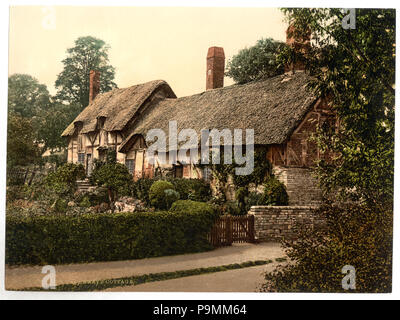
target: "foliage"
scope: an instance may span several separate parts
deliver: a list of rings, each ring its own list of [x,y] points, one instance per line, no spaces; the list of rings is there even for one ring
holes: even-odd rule
[[[11,186],[7,186],[6,191],[6,198],[7,202],[11,202],[20,199],[25,199],[29,196],[27,190],[28,192],[28,186],[24,185],[13,185]]]
[[[85,208],[91,207],[91,202],[88,196],[86,194],[82,199],[79,204],[80,207],[87,207]]]
[[[65,213],[67,209],[67,200],[66,200],[62,198],[59,198],[55,201],[54,206],[55,212],[60,213]]]
[[[32,118],[38,115],[42,110],[46,110],[49,106],[51,102],[50,99],[50,95],[45,85],[39,83],[38,80],[27,74],[13,74],[8,79],[8,111],[25,118]]]
[[[57,102],[50,104],[48,108],[41,110],[33,120],[37,139],[43,143],[42,150],[59,150],[66,147],[67,140],[61,136],[62,133],[69,124],[74,120],[81,110],[79,104],[62,104]]]
[[[319,231],[301,230],[296,243],[286,243],[288,255],[294,262],[267,275],[264,290],[275,291],[343,292],[341,281],[344,276],[341,272],[342,266],[351,265],[356,269],[356,292],[390,292],[392,274],[392,241],[394,154],[394,101],[395,47],[395,10],[385,9],[356,9],[356,30],[342,28],[343,12],[339,9],[284,9],[299,35],[311,28],[314,44],[304,56],[307,69],[314,79],[310,85],[316,95],[328,99],[338,118],[339,128],[327,123],[322,126],[316,139],[323,158],[318,164],[317,173],[322,187],[327,195],[340,195],[339,199],[352,203],[342,209],[329,204],[320,210],[327,222],[327,228]]]
[[[45,85],[39,83],[36,79],[29,75],[25,74],[13,74],[8,79],[8,104],[9,118],[12,114],[26,119],[23,121],[30,121],[31,134],[36,142],[41,143],[41,153],[48,149],[53,150],[57,150],[65,147],[66,142],[61,136],[62,131],[70,124],[80,111],[80,108],[75,105],[67,105],[54,102],[51,97]]]
[[[38,145],[35,140],[34,132],[31,120],[20,116],[16,114],[10,113],[8,118],[7,137],[7,167],[10,168],[17,166],[25,166],[37,162],[39,158],[40,154]]]
[[[288,205],[288,195],[284,184],[274,177],[270,177],[264,184],[264,189],[260,203],[262,205],[266,205],[279,206]]]
[[[295,26],[296,34],[301,35],[311,28],[314,46],[304,55],[305,65],[315,80],[310,84],[317,96],[328,98],[340,121],[340,127],[335,130],[328,126],[323,127],[317,141],[322,153],[333,157],[332,161],[321,160],[318,166],[318,173],[322,186],[327,193],[340,189],[342,198],[351,198],[373,203],[393,200],[394,155],[394,94],[395,72],[395,9],[356,9],[356,29],[343,29],[342,20],[345,14],[339,9],[331,8],[328,9],[283,9]]]
[[[68,153],[66,149],[61,153],[52,153],[48,156],[42,156],[42,157],[41,165],[44,165],[44,163],[54,164],[56,168],[65,164],[66,162],[67,164],[67,157]]]
[[[236,216],[244,214],[239,206],[238,201],[226,201],[222,206],[222,212],[225,214]]]
[[[21,264],[53,264],[138,259],[151,257],[204,251],[212,248],[206,237],[213,225],[216,217],[214,210],[204,208],[204,204],[197,205],[193,204],[192,211],[187,212],[179,205],[175,206],[174,212],[144,212],[109,214],[84,214],[77,216],[41,216],[31,217],[7,216],[6,243],[6,263],[10,265]]]
[[[246,204],[245,210],[247,210],[244,212],[248,212],[250,210],[251,206],[265,205],[263,193],[255,192],[249,192],[247,196],[245,204]]]
[[[257,205],[269,205],[271,206],[288,205],[288,197],[285,185],[278,180],[271,175],[263,185],[264,191],[260,193],[256,191],[250,193],[247,187],[240,187],[236,192],[235,197],[236,201],[230,204],[227,208],[228,213],[235,215],[239,214],[243,215],[247,214],[251,207]]]
[[[356,290],[350,292],[390,292],[392,275],[392,223],[393,217],[391,208],[377,207],[370,207],[363,205],[351,205],[342,208],[329,206],[321,208],[316,214],[326,219],[326,227],[315,230],[307,229],[298,225],[299,238],[296,242],[291,241],[285,242],[286,252],[293,263],[278,267],[274,272],[266,274],[266,283],[263,287],[263,291],[296,292],[346,292],[342,287],[342,280],[345,275],[340,272],[345,265],[350,265],[354,267],[356,272]]]
[[[168,189],[164,191],[165,202],[166,204],[166,208],[170,208],[174,202],[180,199],[180,195],[177,191],[170,189]]]
[[[46,181],[47,186],[55,191],[58,195],[67,195],[73,194],[76,190],[77,185],[76,184],[76,180],[82,179],[86,176],[84,167],[80,164],[67,163],[62,166],[58,168],[55,172],[52,172],[47,176]]]
[[[194,215],[202,219],[211,219],[212,221],[203,221],[198,220],[199,224],[204,223],[205,225],[209,225],[209,223],[214,221],[217,213],[215,209],[212,205],[202,202],[195,201],[189,200],[179,200],[174,202],[170,210],[170,212],[180,213],[190,215]]]
[[[109,202],[108,193],[106,188],[99,187],[95,189],[95,191],[87,193],[86,195],[91,205],[92,206],[99,205],[103,203],[107,203]]]
[[[170,178],[163,178],[174,186],[174,190],[178,192],[181,200],[190,200],[208,202],[211,198],[211,188],[209,183],[201,179]],[[151,187],[154,182],[160,179],[141,178],[133,182],[131,189],[131,195],[136,198],[144,202],[148,205],[150,205],[149,193]]]
[[[270,38],[266,38],[257,41],[256,45],[241,50],[228,62],[226,76],[231,77],[236,83],[243,84],[252,81],[259,80],[278,75],[284,73],[284,68],[278,64],[277,59],[278,53],[286,45]]]
[[[216,180],[218,189],[217,191],[224,195],[228,183],[229,177],[232,177],[233,183],[236,187],[241,187],[248,188],[252,183],[255,187],[263,183],[268,177],[272,176],[272,167],[271,163],[267,159],[267,155],[266,150],[261,148],[254,151],[254,168],[251,174],[247,175],[236,175],[235,172],[236,165],[234,159],[232,159],[232,164],[224,164],[224,154],[220,152],[220,163],[211,165],[210,169],[211,168],[213,176]]]
[[[156,180],[154,179],[145,178],[141,178],[133,182],[132,187],[132,196],[144,202],[149,206],[150,205],[149,192],[152,185]]]
[[[242,187],[246,187],[250,184],[257,186],[263,183],[266,179],[272,175],[272,167],[271,163],[267,159],[267,153],[266,149],[259,149],[254,152],[254,168],[251,174],[247,175],[233,175],[233,179],[235,186]]]
[[[61,101],[80,105],[81,110],[87,106],[89,101],[89,74],[91,70],[99,71],[101,79],[100,84],[100,92],[106,92],[117,87],[113,81],[115,73],[115,69],[109,63],[108,54],[109,46],[102,40],[90,36],[77,38],[74,47],[67,49],[68,56],[62,61],[64,68],[62,72],[58,75],[55,86],[58,90],[56,98]]]
[[[197,179],[175,178],[167,178],[166,180],[174,185],[174,189],[179,193],[182,200],[190,200],[208,202],[211,198],[211,191],[210,184],[202,179]]]
[[[107,188],[109,195],[109,200],[112,205],[118,198],[118,196],[125,195],[129,195],[133,179],[126,166],[120,163],[114,162],[107,162],[109,163],[100,164],[98,162],[94,169],[90,178],[92,182],[99,186]]]
[[[165,191],[171,189],[169,190],[174,190],[174,188],[173,184],[167,181],[161,180],[157,181],[155,181],[152,185],[149,191],[149,195],[150,205],[156,208],[157,209],[169,209]]]
[[[235,197],[238,204],[238,208],[240,211],[240,213],[245,214],[247,213],[246,208],[246,201],[248,194],[249,193],[247,188],[243,187],[240,187],[236,192]]]

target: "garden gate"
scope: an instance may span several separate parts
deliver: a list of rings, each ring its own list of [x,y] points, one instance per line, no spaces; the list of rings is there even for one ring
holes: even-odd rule
[[[224,246],[228,246],[235,242],[237,243],[246,242],[255,243],[254,220],[254,215],[236,216],[226,215],[219,218],[215,223],[211,231],[208,236],[209,241],[216,247]]]

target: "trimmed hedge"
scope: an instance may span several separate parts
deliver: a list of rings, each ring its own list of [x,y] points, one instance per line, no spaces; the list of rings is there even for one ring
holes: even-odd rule
[[[79,216],[65,216],[7,217],[6,240],[6,263],[10,265],[21,264],[59,264],[85,262],[136,259],[193,252],[198,252],[213,249],[206,237],[212,226],[217,216],[212,207],[206,204],[197,205],[197,203],[187,204],[184,211],[182,205],[176,204],[173,212],[146,212],[111,214],[86,214]]]

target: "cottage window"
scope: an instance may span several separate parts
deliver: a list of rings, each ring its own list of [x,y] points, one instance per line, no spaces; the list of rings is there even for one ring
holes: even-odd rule
[[[79,151],[83,150],[83,136],[79,135],[78,138],[78,149]]]
[[[126,167],[127,167],[130,174],[133,174],[135,165],[135,160],[131,159],[126,159],[125,162]]]
[[[78,153],[78,163],[84,165],[85,159],[85,153]]]
[[[183,178],[183,166],[181,165],[176,165],[174,168],[174,174],[175,178]]]

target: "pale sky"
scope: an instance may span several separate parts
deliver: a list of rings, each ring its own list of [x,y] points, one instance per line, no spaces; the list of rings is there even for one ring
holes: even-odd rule
[[[287,26],[282,13],[276,8],[200,8],[188,7],[184,8],[140,7],[73,7],[61,6],[51,7],[15,6],[10,8],[9,63],[9,75],[16,73],[25,73],[37,78],[40,83],[46,84],[51,94],[55,93],[54,83],[63,66],[61,62],[66,56],[67,48],[73,47],[76,39],[81,36],[93,36],[101,39],[110,45],[109,56],[110,62],[116,69],[115,83],[121,88],[148,81],[159,79],[167,81],[178,97],[199,93],[205,90],[206,68],[206,56],[208,48],[212,46],[224,47],[226,62],[241,49],[255,44],[258,39],[269,37],[284,41]],[[225,86],[234,82],[230,79],[225,77]]]

